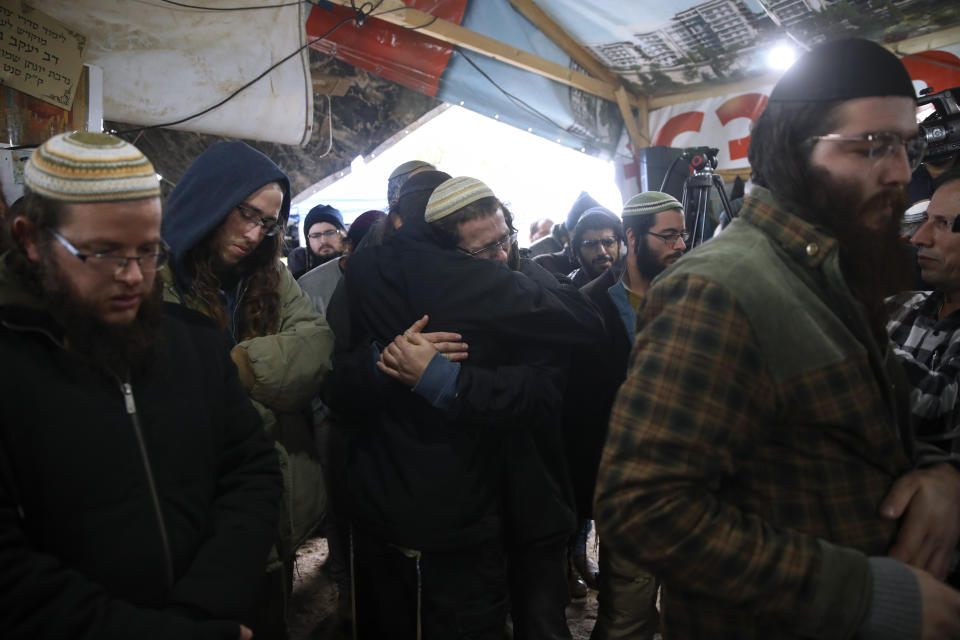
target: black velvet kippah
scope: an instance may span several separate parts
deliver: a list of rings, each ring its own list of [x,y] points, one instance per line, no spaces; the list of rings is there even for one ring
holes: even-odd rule
[[[807,102],[841,100],[867,97],[892,96],[917,97],[907,70],[897,56],[880,45],[866,39],[850,38],[829,42],[806,53],[792,65],[776,84],[769,98],[769,102],[803,101]]]

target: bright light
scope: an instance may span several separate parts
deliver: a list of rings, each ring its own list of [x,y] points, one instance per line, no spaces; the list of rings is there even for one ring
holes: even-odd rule
[[[770,68],[777,70],[785,70],[789,68],[797,58],[797,54],[794,48],[786,44],[779,44],[769,51],[767,58],[767,63]]]
[[[622,198],[616,183],[613,163],[603,161],[586,153],[584,148],[573,149],[559,146],[546,139],[459,107],[453,107],[436,116],[366,163],[359,156],[352,164],[350,174],[296,204],[301,213],[320,203],[331,204],[339,209],[348,223],[368,209],[386,209],[386,191],[388,175],[401,163],[413,159],[428,161],[454,176],[467,175],[483,180],[509,206],[515,217],[515,227],[520,230],[520,244],[527,247],[529,223],[544,217],[560,222],[583,189],[605,207],[619,214],[622,208]]]

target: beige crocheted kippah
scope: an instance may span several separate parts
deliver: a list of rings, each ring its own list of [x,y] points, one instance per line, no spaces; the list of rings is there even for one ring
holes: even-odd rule
[[[435,222],[461,209],[467,205],[487,197],[496,197],[491,189],[481,181],[470,177],[461,176],[449,179],[437,186],[428,200],[425,212],[425,219],[427,223]]]
[[[622,216],[624,218],[640,215],[650,215],[669,210],[678,209],[683,210],[683,205],[675,198],[669,194],[657,191],[648,191],[634,196],[624,205]]]
[[[31,191],[54,200],[70,202],[99,202],[160,197],[159,179],[153,166],[140,150],[131,144],[111,134],[75,131],[52,137],[35,150],[24,168],[24,184]]]

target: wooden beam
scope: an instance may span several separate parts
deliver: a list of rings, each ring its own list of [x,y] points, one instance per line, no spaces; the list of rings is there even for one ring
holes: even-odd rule
[[[495,59],[614,102],[616,86],[571,69],[445,20],[438,19],[429,14],[406,6],[399,0],[383,0],[371,17],[408,28],[415,28],[418,32],[436,39]],[[335,4],[349,7],[352,0],[330,0]]]
[[[704,99],[720,95],[742,92],[776,83],[783,73],[772,73],[732,83],[712,85],[710,88],[651,97],[649,101],[649,109],[653,110],[680,103]]]
[[[591,74],[607,83],[615,86],[620,84],[620,79],[606,67],[585,48],[573,38],[532,0],[508,0],[511,5],[570,57]]]
[[[946,29],[940,30],[886,45],[885,46],[894,53],[902,56],[945,47],[960,42],[960,27],[953,27]]]
[[[718,84],[706,89],[650,97],[650,109],[657,109],[679,103],[703,99],[725,94],[736,93],[777,83],[782,73],[778,72],[752,78],[728,84]],[[960,27],[953,27],[888,44],[880,43],[894,53],[900,56],[910,55],[933,49],[937,49],[960,43]]]
[[[625,125],[634,150],[638,150],[649,145],[649,140],[645,140],[639,129],[637,120],[633,113],[625,88],[621,85],[615,92],[616,99]]]

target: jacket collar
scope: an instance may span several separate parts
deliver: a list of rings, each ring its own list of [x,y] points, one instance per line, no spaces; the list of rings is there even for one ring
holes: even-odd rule
[[[838,246],[836,238],[817,228],[794,214],[787,211],[770,190],[759,186],[754,186],[746,200],[739,216],[757,227],[781,246],[795,261],[813,268],[819,268],[822,263]]]

